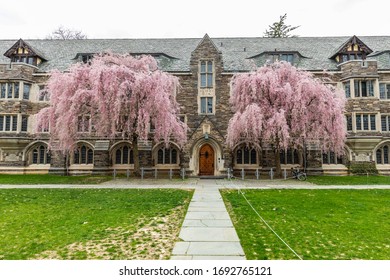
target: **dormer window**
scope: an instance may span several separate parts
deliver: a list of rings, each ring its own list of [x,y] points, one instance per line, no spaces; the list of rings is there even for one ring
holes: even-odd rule
[[[294,54],[292,53],[282,53],[276,52],[278,53],[270,53],[270,59],[272,62],[272,63],[280,61],[285,61],[291,63],[289,64],[293,64],[294,62]]]
[[[30,64],[36,66],[37,64],[37,58],[32,56],[21,55],[17,55],[17,56],[12,57],[11,62],[18,62]]]
[[[87,63],[90,64],[95,54],[96,53],[77,53],[74,59],[79,62],[81,62],[87,64]]]
[[[81,56],[81,61],[84,63],[90,63],[93,57],[93,54],[84,54],[82,55]]]
[[[335,61],[339,63],[340,63],[352,60],[364,60],[368,54],[372,53],[373,51],[358,38],[354,36],[349,39],[349,40],[339,47],[339,49],[329,58],[337,60]]]
[[[280,56],[280,60],[283,61],[290,62],[288,63],[293,64],[294,56],[293,54],[281,54]]]
[[[36,66],[40,64],[45,58],[41,55],[28,44],[21,39],[20,39],[8,50],[4,54],[4,56],[11,58],[11,62],[18,63],[24,63]]]
[[[345,62],[351,60],[360,60],[365,59],[365,54],[358,52],[352,51],[354,52],[349,52],[341,54],[338,57],[339,62]]]

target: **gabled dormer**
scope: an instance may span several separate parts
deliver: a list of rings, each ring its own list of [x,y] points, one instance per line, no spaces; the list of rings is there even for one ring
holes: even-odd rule
[[[336,62],[340,63],[345,62],[351,60],[364,60],[369,54],[373,52],[368,46],[361,41],[358,37],[354,35],[338,48],[330,58],[336,60]]]
[[[26,63],[31,65],[38,66],[42,61],[46,61],[46,60],[43,55],[39,53],[36,49],[33,48],[23,40],[19,39],[11,48],[4,53],[4,56],[10,58],[12,63],[13,62]]]

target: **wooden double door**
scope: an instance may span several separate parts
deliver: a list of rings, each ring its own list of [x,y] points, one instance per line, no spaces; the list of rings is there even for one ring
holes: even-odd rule
[[[214,161],[215,161],[213,148],[209,144],[205,144],[200,148],[199,157],[199,174],[200,176],[205,175],[214,175]]]

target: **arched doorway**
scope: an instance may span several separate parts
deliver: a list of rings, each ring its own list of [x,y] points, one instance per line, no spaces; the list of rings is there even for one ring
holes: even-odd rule
[[[199,174],[200,176],[205,175],[214,175],[214,151],[210,144],[205,144],[200,148],[199,157]]]

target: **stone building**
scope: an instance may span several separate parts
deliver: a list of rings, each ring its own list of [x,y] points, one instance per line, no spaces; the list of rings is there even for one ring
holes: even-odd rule
[[[256,149],[239,145],[231,151],[225,144],[228,122],[232,115],[229,103],[231,77],[234,73],[251,71],[256,67],[279,60],[285,60],[297,67],[311,72],[325,82],[344,89],[348,101],[345,116],[348,138],[345,148],[345,157],[339,158],[332,153],[322,154],[313,144],[306,147],[306,167],[309,172],[346,174],[350,162],[371,162],[382,173],[389,174],[390,121],[390,37],[355,37],[239,38],[210,38],[207,34],[203,38],[193,39],[104,39],[70,40],[0,40],[0,50],[4,55],[0,59],[0,173],[64,173],[67,167],[72,174],[89,173],[103,173],[134,168],[131,142],[123,139],[107,141],[88,135],[91,125],[80,127],[80,133],[85,133],[78,143],[78,148],[67,163],[64,157],[54,151],[48,153],[48,131],[45,137],[38,138],[33,134],[34,114],[47,105],[49,97],[45,92],[45,84],[52,69],[66,71],[74,62],[88,63],[94,54],[109,50],[116,53],[149,54],[157,59],[160,69],[178,77],[182,88],[177,98],[181,108],[181,118],[189,125],[188,142],[182,150],[174,142],[168,149],[160,143],[145,141],[140,144],[141,166],[161,170],[186,168],[187,174],[216,176],[225,174],[228,168],[240,170],[265,172],[276,165],[268,148]],[[300,165],[298,153],[291,149],[281,152],[282,169]]]

